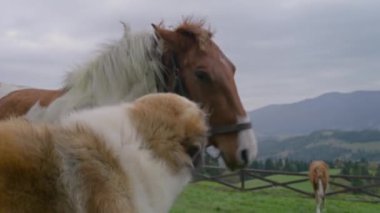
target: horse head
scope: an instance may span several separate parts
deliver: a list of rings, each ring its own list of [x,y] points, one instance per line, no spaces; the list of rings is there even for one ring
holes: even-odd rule
[[[181,94],[196,102],[200,103],[205,110],[209,113],[209,123],[211,127],[210,135],[208,144],[214,146],[219,149],[225,162],[230,169],[240,168],[250,164],[257,154],[257,143],[246,112],[242,104],[239,96],[234,78],[236,69],[233,63],[229,60],[212,39],[212,33],[208,30],[204,28],[204,21],[195,22],[190,20],[186,20],[174,29],[167,29],[162,24],[158,25],[152,25],[159,42],[163,50],[162,61],[166,68],[165,81],[169,91]]]

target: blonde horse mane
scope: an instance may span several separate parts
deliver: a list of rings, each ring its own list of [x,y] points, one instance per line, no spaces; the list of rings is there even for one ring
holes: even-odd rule
[[[132,33],[128,26],[123,23],[124,27],[124,35],[120,40],[105,45],[96,57],[87,63],[68,73],[64,82],[64,88],[70,93],[81,94],[82,97],[91,96],[91,100],[98,102],[88,105],[96,104],[111,103],[122,100],[129,101],[148,93],[156,92],[157,82],[163,83],[162,71],[163,67],[161,60],[161,51],[156,38],[153,33],[142,32]],[[128,97],[124,97],[127,93]]]
[[[160,47],[162,46],[153,33],[144,32],[132,33],[127,25],[124,24],[124,36],[119,40],[105,45],[95,58],[83,65],[79,66],[75,69],[67,74],[63,88],[64,94],[57,99],[44,109],[37,103],[29,110],[26,116],[30,121],[56,121],[57,116],[69,113],[78,109],[104,105],[116,104],[125,101],[129,102],[146,94],[158,92],[156,89],[164,87],[163,72],[164,66],[161,61],[162,52]]]

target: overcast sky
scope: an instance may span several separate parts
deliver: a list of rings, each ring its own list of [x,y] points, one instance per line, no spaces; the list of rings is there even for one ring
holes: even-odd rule
[[[65,73],[92,57],[102,44],[120,38],[122,34],[121,21],[129,23],[133,30],[151,30],[151,23],[158,23],[163,19],[167,25],[175,25],[181,21],[182,17],[190,15],[206,18],[212,29],[216,32],[215,39],[225,54],[233,61],[237,68],[236,79],[241,99],[248,110],[255,109],[269,104],[288,103],[316,96],[326,92],[348,92],[358,90],[380,90],[380,1],[374,0],[240,0],[193,0],[189,1],[171,0],[66,0],[62,1],[24,0],[1,1],[0,13],[0,82],[27,85],[35,87],[56,88],[60,86]]]

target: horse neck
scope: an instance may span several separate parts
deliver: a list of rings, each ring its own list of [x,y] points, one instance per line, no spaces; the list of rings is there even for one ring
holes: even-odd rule
[[[68,90],[67,95],[73,97],[70,99],[75,99],[79,97],[78,101],[83,102],[78,105],[88,105],[92,106],[97,105],[113,104],[122,101],[131,101],[141,96],[149,93],[156,92],[157,88],[157,79],[162,79],[162,72],[163,66],[161,62],[161,54],[156,44],[155,37],[147,33],[131,34],[127,31],[122,39],[112,44],[107,45],[99,55],[93,60],[68,74],[65,85]]]

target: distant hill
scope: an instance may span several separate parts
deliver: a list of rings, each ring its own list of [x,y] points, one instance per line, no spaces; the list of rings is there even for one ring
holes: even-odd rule
[[[336,93],[338,92],[324,94],[318,97],[290,104],[272,105],[255,110],[250,113],[255,131],[259,137],[264,137],[291,136],[308,134],[315,131],[328,129],[347,130],[380,129],[380,91],[358,91],[350,93]]]
[[[332,161],[336,159],[357,160],[364,158],[370,161],[375,161],[380,162],[380,130],[347,131],[325,130],[311,133],[311,134],[303,136],[292,137],[284,139],[262,139],[259,143],[259,159],[274,158],[286,158],[294,160],[308,161],[318,159]]]

